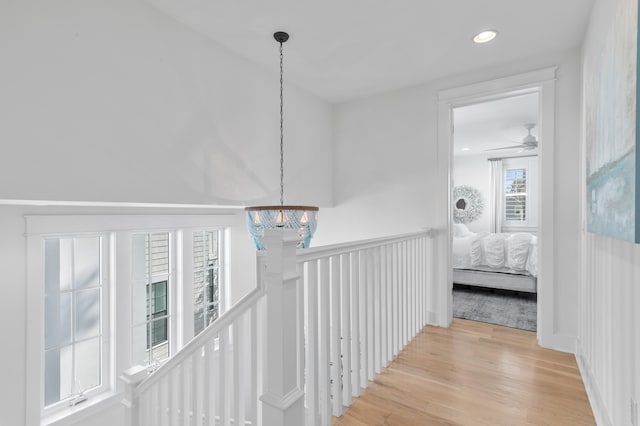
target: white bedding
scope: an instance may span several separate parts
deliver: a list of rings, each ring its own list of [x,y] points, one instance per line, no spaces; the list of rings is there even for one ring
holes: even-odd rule
[[[527,273],[535,277],[537,276],[537,237],[528,233],[499,234],[491,233],[472,233],[456,224],[453,241],[453,268],[460,269],[472,269],[480,267],[487,267],[515,273]]]

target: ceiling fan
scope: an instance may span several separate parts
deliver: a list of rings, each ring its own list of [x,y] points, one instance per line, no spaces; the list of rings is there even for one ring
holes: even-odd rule
[[[538,148],[538,141],[535,136],[531,135],[531,130],[537,125],[534,123],[529,123],[524,125],[528,132],[528,134],[523,138],[521,143],[513,142],[518,144],[517,145],[497,148],[485,150],[486,151],[490,151],[511,149],[532,150]]]

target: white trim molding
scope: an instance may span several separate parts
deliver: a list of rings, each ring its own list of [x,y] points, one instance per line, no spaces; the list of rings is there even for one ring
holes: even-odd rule
[[[538,208],[539,250],[538,301],[538,326],[537,337],[540,345],[558,350],[575,352],[575,337],[556,336],[554,305],[554,149],[555,121],[555,87],[557,66],[543,69],[469,85],[443,90],[438,93],[438,164],[442,165],[438,172],[439,203],[439,224],[445,224],[446,232],[441,233],[437,241],[438,252],[446,254],[446,262],[441,262],[437,272],[435,296],[437,300],[437,325],[448,326],[452,319],[452,303],[451,236],[452,223],[450,195],[453,156],[452,152],[453,136],[453,108],[530,93],[539,93],[539,121],[538,126],[541,143],[539,149],[539,180],[541,197]]]
[[[596,422],[600,426],[613,426],[613,422],[612,422],[602,396],[599,391],[599,387],[592,372],[591,367],[587,359],[583,354],[582,348],[578,341],[576,353],[576,360],[585,388]]]

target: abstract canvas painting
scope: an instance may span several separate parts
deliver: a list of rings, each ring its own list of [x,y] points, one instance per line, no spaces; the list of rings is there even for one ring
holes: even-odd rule
[[[585,56],[584,90],[585,102],[585,129],[587,166],[587,223],[589,232],[600,234],[632,242],[640,242],[639,203],[640,197],[637,191],[640,185],[636,185],[638,169],[636,142],[637,136],[637,90],[638,0],[622,0],[603,38],[601,48]]]

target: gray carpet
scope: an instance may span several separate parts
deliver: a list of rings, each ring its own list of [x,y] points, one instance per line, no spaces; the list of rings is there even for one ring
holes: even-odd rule
[[[461,318],[532,331],[536,331],[537,321],[536,294],[524,293],[518,293],[510,291],[459,285],[455,284],[453,292],[453,317]]]

